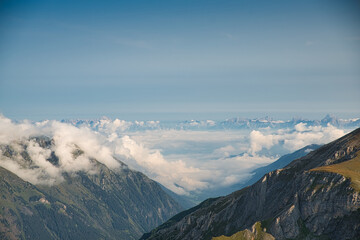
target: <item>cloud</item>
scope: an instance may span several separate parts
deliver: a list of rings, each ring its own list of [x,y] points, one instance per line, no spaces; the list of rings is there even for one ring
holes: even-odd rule
[[[217,175],[212,184],[217,187],[221,187],[226,186],[247,180],[253,174],[251,173],[255,168],[263,166],[272,163],[275,159],[275,158],[244,153],[244,154],[212,160],[207,163],[208,168],[212,171],[216,171]]]
[[[258,167],[266,165],[276,160],[279,153],[289,153],[312,143],[323,144],[343,136],[346,132],[331,125],[323,126],[309,126],[305,123],[300,123],[291,128],[278,129],[236,130],[191,130],[157,129],[158,121],[145,122],[139,121],[129,122],[117,119],[113,120],[105,118],[95,124],[91,125],[91,121],[76,126],[56,121],[45,121],[32,123],[28,121],[14,122],[4,117],[0,117],[0,145],[9,145],[19,153],[14,156],[10,159],[4,155],[6,149],[0,148],[0,165],[15,173],[20,177],[35,184],[56,184],[63,181],[63,173],[75,174],[79,171],[83,171],[93,175],[96,171],[94,158],[112,169],[120,167],[119,159],[129,165],[130,168],[140,171],[178,194],[190,194],[226,186],[243,181],[250,177],[253,170]],[[32,137],[45,135],[54,141],[51,146],[47,148],[39,145]],[[59,159],[58,165],[51,164],[48,160],[53,151]],[[32,161],[31,165],[20,153],[25,147]],[[141,130],[136,130],[138,126],[142,126]]]
[[[127,161],[133,168],[138,169],[178,194],[186,194],[190,192],[205,190],[211,188],[216,188],[226,186],[240,181],[246,179],[251,176],[251,170],[257,167],[273,162],[276,159],[269,157],[246,154],[239,156],[228,157],[228,156],[218,158],[213,156],[211,152],[205,156],[204,162],[200,163],[198,158],[192,158],[193,154],[189,156],[177,154],[170,158],[166,157],[158,150],[151,150],[138,143],[128,136],[124,136],[117,144],[116,154],[127,157]],[[236,150],[231,146],[227,146],[222,149],[216,149],[215,151],[222,151],[226,152]],[[168,159],[179,159],[172,161]]]
[[[53,176],[50,176],[44,172],[41,168],[27,168],[12,159],[2,156],[1,155],[0,162],[0,166],[14,173],[18,176],[24,180],[34,184],[39,184],[52,185],[60,182],[63,181],[63,178],[58,179]]]
[[[55,152],[59,157],[61,162],[63,160],[65,161],[61,163],[70,167],[77,162],[76,161],[72,163],[74,160],[71,156],[73,150],[76,149],[76,145],[80,149],[85,152],[85,156],[88,158],[94,158],[100,162],[104,164],[110,168],[115,168],[120,166],[119,162],[113,158],[113,152],[107,145],[107,138],[93,131],[88,128],[79,128],[66,124],[55,121],[53,121],[50,127],[51,129],[51,135],[55,142]],[[80,162],[85,165],[89,165],[89,163],[85,163],[85,160]],[[85,166],[78,169],[88,169]]]
[[[238,152],[238,149],[234,149],[236,148],[232,145],[226,145],[228,146],[221,147],[217,149],[215,149],[213,153],[218,156],[220,155],[221,157],[221,155],[225,157],[228,157],[232,154],[230,153]]]
[[[175,130],[155,130],[147,131],[133,132],[123,137],[121,142],[117,142],[116,154],[120,156],[126,156],[125,162],[133,168],[141,171],[152,178],[158,181],[175,192],[181,194],[186,194],[190,192],[199,192],[226,186],[246,179],[251,176],[251,171],[255,168],[270,163],[275,160],[274,158],[247,154],[243,154],[239,157],[239,152],[245,152],[249,149],[247,137],[250,131],[207,131]]]
[[[266,134],[266,135],[258,131],[254,130],[250,133],[250,151],[253,155],[259,152],[265,148],[268,149],[277,145],[281,146],[290,151],[294,151],[304,147],[311,144],[324,144],[334,140],[346,134],[345,130],[339,129],[329,124],[325,127],[319,126],[307,126],[306,123],[300,123],[295,125],[294,129],[281,129],[274,133]]]
[[[199,188],[205,188],[208,184],[204,181],[202,181],[205,171],[198,168],[187,166],[187,164],[181,160],[170,162],[165,159],[159,150],[151,150],[146,148],[141,144],[136,143],[135,141],[128,136],[123,136],[118,143],[115,153],[121,156],[125,156],[130,162],[130,165],[137,169],[141,169],[144,173],[154,178],[168,188],[180,194],[185,194],[190,191],[194,191]]]
[[[33,135],[39,132],[39,129],[38,129],[27,121],[24,121],[15,125],[10,119],[4,117],[4,116],[0,115],[0,144],[8,144],[16,140],[24,139],[29,138],[29,136]]]
[[[51,185],[63,181],[62,173],[75,173],[79,171],[84,171],[90,174],[95,173],[95,164],[94,159],[113,169],[120,167],[119,161],[114,159],[112,150],[106,146],[106,138],[87,128],[78,128],[68,124],[61,123],[57,121],[48,121],[33,123],[26,121],[15,123],[1,115],[0,120],[0,143],[2,147],[0,154],[0,166],[1,166],[13,172],[25,180],[35,184],[44,184]],[[46,147],[40,145],[34,138],[38,136],[48,136],[54,143]],[[48,160],[51,156],[52,150],[59,159],[58,165],[51,164]],[[6,150],[5,145],[14,150],[11,158],[5,154]],[[21,152],[26,152],[30,160]],[[77,155],[73,153],[79,151]]]
[[[281,137],[278,135],[265,135],[259,131],[253,130],[250,134],[250,147],[249,152],[253,154],[254,154],[265,148],[269,149],[279,142],[279,141]]]
[[[295,130],[299,132],[303,132],[307,130],[308,130],[306,126],[307,124],[302,122],[300,124],[299,122],[296,126],[295,124]]]
[[[310,144],[316,143],[320,144],[329,142],[345,134],[344,130],[338,129],[330,125],[323,127],[309,127],[304,123],[299,123],[292,129],[264,129],[251,131],[245,130],[221,130],[215,131],[173,130],[175,129],[128,132],[122,137],[121,141],[116,140],[116,153],[121,157],[125,157],[124,161],[133,168],[143,172],[175,192],[183,195],[193,191],[205,191],[222,187],[246,180],[255,168],[269,164],[278,158],[278,148],[285,149],[281,152],[289,153]],[[260,152],[264,149],[271,150],[269,154],[264,155]]]

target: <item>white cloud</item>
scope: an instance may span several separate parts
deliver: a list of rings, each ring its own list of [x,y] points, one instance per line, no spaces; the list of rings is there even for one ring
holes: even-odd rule
[[[90,159],[95,159],[111,168],[116,168],[120,167],[120,163],[112,156],[113,152],[110,148],[106,146],[106,138],[94,132],[87,128],[77,128],[71,125],[62,123],[55,121],[46,121],[33,124],[27,121],[19,123],[14,123],[10,120],[4,117],[0,117],[0,144],[7,145],[16,150],[15,154],[11,159],[3,155],[3,150],[0,155],[0,166],[1,166],[15,173],[23,179],[35,184],[52,184],[57,183],[63,180],[62,173],[66,172],[73,173],[80,171],[84,171],[91,174],[95,172],[94,162]],[[40,147],[38,143],[31,138],[37,136],[48,136],[55,142],[48,148]],[[50,158],[51,151],[54,151],[59,160],[58,167],[46,160]],[[31,163],[20,154],[25,148],[31,160]],[[77,156],[72,153],[80,148],[84,153]]]
[[[4,117],[0,115],[0,144],[8,144],[13,141],[21,139],[25,139],[34,134],[38,132],[39,132],[34,126],[27,121],[24,121],[18,124],[14,124],[11,120]]]
[[[300,124],[299,122],[296,126],[295,124],[295,130],[299,132],[302,132],[308,130],[306,126],[307,124],[302,122]]]
[[[150,130],[134,131],[134,126],[156,126],[160,123],[156,121],[141,122],[129,122],[117,119],[113,120],[103,118],[91,131],[88,124],[83,124],[78,127],[56,121],[46,121],[33,123],[26,121],[15,123],[4,117],[0,117],[0,145],[9,144],[20,152],[23,146],[19,143],[25,144],[28,152],[36,168],[31,168],[20,154],[10,159],[0,153],[0,165],[8,169],[24,179],[35,184],[55,184],[62,181],[64,172],[73,173],[84,171],[92,175],[95,171],[93,159],[96,159],[110,168],[114,169],[121,166],[114,156],[122,160],[132,168],[142,172],[177,193],[184,194],[217,188],[243,181],[251,176],[251,172],[256,168],[275,161],[279,146],[287,152],[294,151],[307,145],[315,143],[320,144],[329,142],[345,134],[344,130],[329,125],[325,127],[317,126],[308,126],[304,123],[300,123],[291,129],[260,129],[251,131],[247,130],[205,130],[201,131],[187,130]],[[35,141],[29,139],[42,134],[53,139],[53,144],[50,149],[43,148]],[[46,161],[50,156],[52,150],[59,157],[59,165],[55,166]],[[79,155],[73,154],[77,149],[81,149],[84,153]],[[262,155],[262,150],[267,150],[271,154]]]
[[[274,133],[270,133],[266,135],[258,131],[253,130],[250,134],[250,146],[251,144],[250,152],[254,154],[260,151],[265,148],[268,149],[276,145],[280,145],[286,149],[290,151],[294,151],[304,147],[311,144],[324,144],[334,140],[342,136],[346,133],[344,130],[336,128],[329,123],[326,127],[318,126],[311,126],[307,127],[305,123],[300,123],[296,125],[294,130],[290,129],[281,129]]]
[[[51,125],[51,135],[55,142],[55,152],[59,157],[62,162],[62,164],[71,166],[73,164],[70,162],[75,160],[71,156],[73,150],[77,147],[84,151],[86,156],[88,157],[97,159],[100,162],[106,165],[110,168],[115,168],[120,166],[119,162],[113,158],[113,153],[111,149],[107,145],[107,138],[93,131],[88,128],[77,128],[68,124],[60,123],[54,120]],[[80,162],[85,166],[79,169],[87,169],[86,165],[90,164],[84,160]],[[77,161],[72,163],[77,163]]]
[[[271,135],[265,135],[259,131],[253,130],[250,134],[250,147],[249,152],[253,154],[254,154],[265,148],[269,149],[279,142],[281,136],[269,134]]]
[[[136,143],[135,141],[128,136],[124,136],[118,143],[115,152],[118,155],[127,157],[127,163],[136,168],[141,170],[170,189],[180,194],[185,194],[189,191],[193,191],[199,188],[205,188],[208,184],[201,179],[204,173],[203,170],[193,167],[187,166],[186,163],[181,160],[170,162],[165,159],[159,150],[151,150],[146,148],[141,144]]]
[[[215,154],[213,155],[220,156],[229,157],[231,154],[239,151],[238,149],[234,149],[236,148],[232,145],[229,145],[215,149],[213,153]]]
[[[44,170],[49,175],[55,177],[53,178],[61,179],[61,174],[60,169],[52,164],[48,161],[47,160],[51,155],[51,150],[49,149],[44,148],[40,147],[38,143],[31,139],[28,143],[27,147],[27,151],[31,159],[33,160],[34,164]]]

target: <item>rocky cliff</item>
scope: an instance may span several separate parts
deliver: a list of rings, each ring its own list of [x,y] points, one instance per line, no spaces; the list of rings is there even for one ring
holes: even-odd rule
[[[360,239],[360,199],[358,186],[360,167],[360,128],[351,133],[314,151],[303,157],[294,161],[284,168],[268,173],[253,185],[224,197],[209,199],[195,207],[177,215],[148,234],[143,235],[142,239],[211,239],[220,235],[230,236],[240,231],[251,229],[256,222],[260,222],[264,231],[279,239]],[[347,170],[351,165],[351,171]]]

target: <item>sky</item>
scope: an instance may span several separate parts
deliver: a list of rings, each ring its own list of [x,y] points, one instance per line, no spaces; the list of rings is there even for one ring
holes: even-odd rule
[[[3,0],[0,4],[0,112],[8,118],[40,120],[45,119],[112,117],[146,120],[155,119],[223,118],[238,116],[250,117],[267,115],[279,117],[301,116],[319,118],[329,113],[342,117],[358,117],[360,113],[360,7],[359,1],[282,1],[219,0],[125,1],[33,0],[29,1]]]

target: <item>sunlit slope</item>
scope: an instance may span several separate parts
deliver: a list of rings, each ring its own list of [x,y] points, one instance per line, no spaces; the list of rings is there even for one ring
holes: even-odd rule
[[[351,185],[356,191],[360,191],[360,151],[356,152],[356,157],[350,160],[341,163],[324,166],[312,169],[310,171],[330,172],[340,174],[347,178],[351,179]]]
[[[217,237],[213,237],[212,240],[275,240],[275,238],[270,234],[266,233],[262,227],[260,222],[256,222],[252,227],[252,231],[251,231],[248,229],[246,229],[242,231],[240,231],[230,236],[224,236],[224,235]]]

